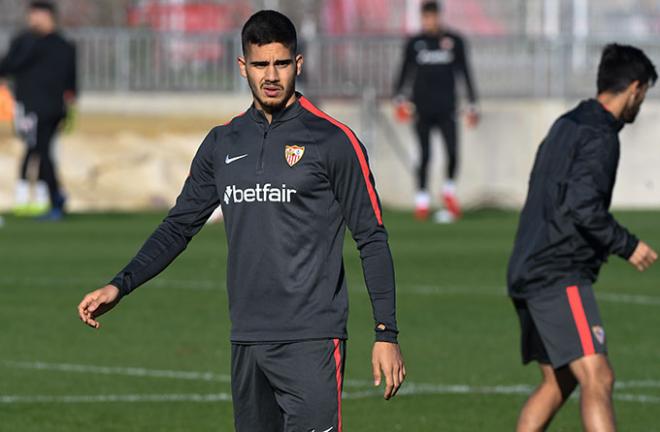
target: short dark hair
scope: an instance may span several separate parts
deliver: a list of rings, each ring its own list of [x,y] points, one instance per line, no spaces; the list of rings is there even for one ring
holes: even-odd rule
[[[34,0],[29,3],[28,9],[30,10],[34,9],[35,10],[43,10],[48,12],[55,17],[57,13],[57,8],[55,4],[51,1],[41,0]]]
[[[291,20],[283,14],[279,12],[271,10],[261,10],[250,17],[242,28],[242,46],[243,52],[245,55],[250,44],[254,44],[260,46],[272,43],[280,43],[289,49],[293,54],[297,54],[297,35],[295,27]]]
[[[597,84],[598,94],[608,92],[615,93],[619,93],[625,90],[629,85],[635,81],[639,81],[641,85],[647,84],[654,85],[658,78],[658,75],[654,65],[641,49],[628,45],[622,45],[613,43],[607,45],[603,50],[598,72]]]
[[[441,5],[438,1],[434,0],[427,0],[422,3],[421,10],[422,13],[439,13],[441,9]]]

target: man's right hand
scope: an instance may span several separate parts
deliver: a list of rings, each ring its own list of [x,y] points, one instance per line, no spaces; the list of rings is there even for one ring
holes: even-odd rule
[[[646,270],[648,268],[657,260],[658,256],[656,252],[643,241],[639,241],[637,246],[633,253],[628,260],[631,264],[641,272]]]
[[[86,295],[78,306],[78,311],[80,319],[86,324],[93,328],[97,329],[100,328],[100,323],[95,319],[112,309],[119,301],[119,297],[120,291],[115,285],[107,285]]]

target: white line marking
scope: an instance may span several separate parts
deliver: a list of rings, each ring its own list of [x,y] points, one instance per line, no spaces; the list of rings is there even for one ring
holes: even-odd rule
[[[427,285],[412,285],[400,284],[400,288],[396,294],[438,295],[454,295],[458,294],[467,295],[478,295],[489,296],[506,297],[506,288],[497,286],[489,287],[447,287]]]
[[[528,395],[533,391],[534,387],[527,385],[497,386],[486,386],[452,385],[418,384],[405,382],[397,394],[399,396],[414,395],[452,394],[457,395],[464,394],[468,395],[473,394],[490,395]],[[347,399],[360,399],[378,396],[382,396],[383,391],[374,389],[360,392],[344,392],[343,396]]]
[[[217,393],[213,394],[136,394],[114,395],[36,395],[32,396],[14,395],[0,395],[0,404],[35,403],[99,403],[122,402],[195,402],[199,403],[220,402],[228,402],[232,401],[231,394],[225,393]]]
[[[114,367],[61,363],[4,361],[5,366],[12,368],[35,370],[94,374],[173,379],[214,382],[231,383],[231,375],[208,372],[152,369],[133,367]],[[449,385],[426,383],[418,383],[406,381],[400,391],[401,395],[411,391],[415,394],[434,393],[469,393],[480,392],[484,394],[495,393],[510,394],[529,393],[534,389],[528,385],[494,386],[475,387],[468,385]],[[648,388],[660,388],[660,380],[630,380],[616,383],[616,388],[621,389]],[[348,387],[361,388],[372,388],[373,382],[366,380],[346,380],[344,384]],[[373,390],[349,394],[353,395],[368,394],[378,394],[379,390]]]
[[[130,403],[145,402],[190,402],[199,403],[232,402],[231,394],[225,393],[200,394],[196,393],[186,394],[174,393],[176,394],[136,394],[114,395],[0,395],[0,404],[50,404],[57,403],[70,404],[93,403],[109,403],[126,402]],[[533,388],[525,385],[509,386],[477,387],[458,385],[449,385],[423,389],[403,388],[399,391],[398,396],[421,395],[471,395],[475,394],[486,395],[528,395]],[[651,395],[637,394],[615,394],[613,399],[621,401],[648,404],[660,404],[660,397]],[[381,397],[382,391],[373,390],[353,393],[344,392],[343,399],[360,399],[376,397]]]
[[[79,284],[89,285],[91,289],[106,283],[102,280],[97,278],[72,277],[62,278],[57,276],[49,277],[34,277],[0,276],[0,284],[17,284],[41,286],[61,286]],[[225,283],[220,280],[216,281],[202,280],[183,280],[159,278],[148,282],[148,285],[156,287],[198,290],[206,291],[225,290]]]
[[[500,297],[506,297],[506,288],[502,286],[480,287],[447,287],[428,285],[415,285],[399,284],[397,293],[402,295],[474,295]],[[219,279],[215,281],[207,280],[195,280],[159,278],[148,282],[149,286],[175,289],[209,291],[226,291],[226,284]],[[8,284],[17,283],[43,286],[79,284],[86,284],[93,287],[102,283],[100,279],[90,278],[31,277],[0,276],[0,284]],[[607,292],[596,290],[596,296],[598,300],[606,302],[647,306],[660,306],[660,296]],[[366,294],[366,290],[361,281],[349,281],[349,290]]]
[[[615,382],[615,388],[621,389],[636,388],[660,388],[660,381],[656,380],[628,380],[630,381]]]
[[[605,301],[615,303],[623,303],[640,305],[651,306],[660,306],[660,297],[656,296],[640,295],[624,294],[605,292],[598,292],[596,289],[596,296],[597,300]]]
[[[459,385],[451,385],[447,386],[435,386],[417,390],[406,387],[402,387],[396,396],[435,395],[528,395],[533,391],[533,387],[525,385],[482,387],[478,387]],[[625,402],[635,402],[645,404],[660,404],[660,397],[652,395],[620,393],[613,393],[613,399]],[[372,390],[352,393],[344,393],[344,399],[361,399],[375,397],[382,397],[382,391]],[[578,397],[575,393],[570,399],[577,399]]]
[[[212,372],[184,371],[151,369],[135,367],[115,367],[88,365],[61,363],[29,362],[4,361],[3,363],[6,367],[20,369],[77,373],[84,373],[104,375],[112,375],[155,378],[176,379],[185,380],[215,382],[231,383],[231,376],[227,374],[220,374]],[[348,387],[368,387],[373,384],[366,380],[347,380],[344,384]]]
[[[398,290],[398,294],[438,295],[452,295],[459,294],[470,295],[493,296],[501,297],[507,295],[505,287],[452,287],[430,286],[423,285],[407,286],[404,284],[400,290]],[[629,294],[600,291],[596,288],[595,292],[597,300],[614,303],[631,304],[649,306],[660,306],[660,296]]]
[[[458,294],[502,297],[506,297],[506,287],[454,287],[424,286],[422,285],[406,287],[404,284],[397,294],[439,295],[454,295]],[[596,288],[595,293],[597,300],[605,302],[614,303],[648,306],[660,306],[660,296],[629,294],[601,291]]]
[[[104,375],[118,375],[139,377],[162,378],[202,381],[230,383],[231,379],[229,375],[210,372],[163,370],[151,369],[132,367],[113,367],[59,363],[31,362],[19,362],[7,361],[3,364],[13,368],[37,370],[95,374]]]
[[[635,394],[618,394],[614,393],[613,398],[616,400],[628,402],[636,402],[644,404],[656,404],[660,403],[660,397],[651,395]]]

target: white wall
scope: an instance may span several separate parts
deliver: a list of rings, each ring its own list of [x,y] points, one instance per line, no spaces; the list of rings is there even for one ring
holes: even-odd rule
[[[173,202],[188,171],[190,160],[206,131],[143,135],[121,131],[111,136],[83,130],[60,138],[60,164],[63,181],[69,193],[71,209],[79,211],[117,209],[134,210],[167,205]],[[518,208],[525,199],[527,180],[537,146],[554,120],[577,103],[554,100],[487,100],[482,103],[483,120],[477,130],[462,130],[461,160],[462,164],[459,182],[459,195],[466,207],[492,206]],[[365,128],[365,117],[360,115],[360,103],[334,101],[322,105],[325,111],[352,127],[368,146],[379,192],[385,205],[401,208],[410,208],[413,202],[414,190],[413,170],[401,159],[416,159],[417,151],[411,125],[394,123],[391,105],[385,103],[380,108],[384,118],[393,125],[395,134],[403,146],[404,158],[398,155],[385,137],[388,132],[382,127],[373,128],[371,135]],[[660,101],[650,100],[644,106],[636,124],[627,126],[621,134],[622,156],[613,204],[620,208],[660,208]],[[245,96],[205,95],[184,95],[113,96],[88,94],[81,102],[81,111],[99,116],[104,113],[154,116],[154,128],[158,130],[158,116],[196,115],[217,118],[220,123],[245,110],[251,101]],[[11,139],[7,128],[0,127],[0,210],[10,209],[21,146],[17,140]],[[444,155],[437,137],[433,150],[431,184],[436,195],[441,188]]]
[[[556,118],[576,105],[578,101],[565,102],[558,100],[531,100],[515,101],[489,100],[482,103],[482,123],[475,131],[463,127],[461,133],[461,167],[458,185],[460,197],[467,207],[494,206],[519,209],[525,199],[527,182],[537,147]],[[651,100],[646,103],[635,124],[626,126],[620,135],[622,153],[613,202],[614,206],[620,208],[660,208],[660,101]],[[405,167],[383,133],[383,128],[379,128],[374,141],[367,143],[380,195],[383,201],[392,206],[407,208],[412,206],[414,186],[413,171]],[[417,147],[411,124],[400,124],[393,120],[392,105],[384,104],[380,112],[395,128],[398,137],[409,157],[417,161]],[[352,126],[360,136],[369,136],[361,125],[358,108],[344,103],[332,103],[325,106],[326,110]],[[436,199],[442,185],[445,158],[439,135],[437,133],[433,144],[431,186]]]

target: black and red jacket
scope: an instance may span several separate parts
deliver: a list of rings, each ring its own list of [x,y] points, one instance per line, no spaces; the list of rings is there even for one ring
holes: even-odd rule
[[[228,245],[227,280],[233,343],[247,343],[347,337],[348,295],[342,256],[345,228],[349,228],[360,252],[366,284],[372,301],[377,340],[396,342],[395,289],[393,265],[379,202],[365,149],[350,129],[319,110],[299,94],[296,102],[274,116],[271,123],[253,106],[245,113],[225,125],[213,128],[201,145],[193,161],[190,174],[174,207],[131,262],[111,281],[125,295],[160,272],[183,251],[190,240],[204,225],[211,212],[221,203],[224,214]]]

